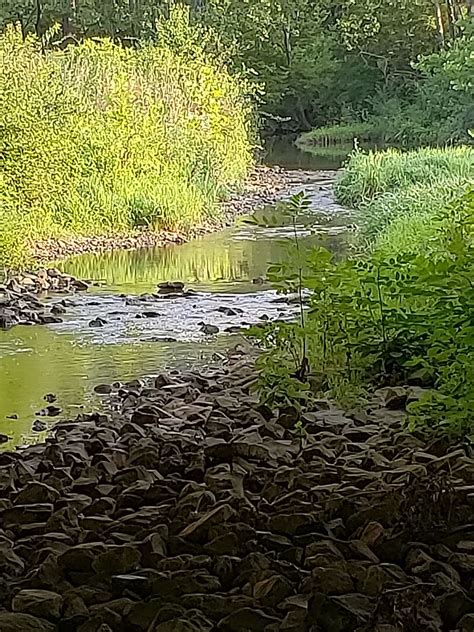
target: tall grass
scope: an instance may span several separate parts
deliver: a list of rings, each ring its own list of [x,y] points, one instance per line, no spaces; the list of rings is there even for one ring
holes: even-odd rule
[[[394,149],[389,149],[384,151],[354,152],[336,186],[336,193],[339,200],[343,203],[350,206],[356,206],[362,202],[369,200],[383,193],[405,188],[414,184],[437,184],[442,179],[451,177],[465,179],[472,177],[474,166],[474,150],[469,147],[460,147],[436,149],[426,148],[405,152]]]
[[[11,26],[0,38],[0,155],[2,159],[0,178],[0,263],[11,266],[21,264],[28,256],[28,243],[45,237],[126,232],[143,224],[151,229],[183,229],[201,222],[216,212],[216,201],[228,187],[242,180],[251,164],[250,111],[244,87],[222,67],[199,50],[180,52],[161,42],[158,46],[144,45],[137,49],[121,48],[106,40],[95,42],[88,41],[65,50],[42,51],[41,43],[35,38],[22,39],[20,31]]]
[[[325,126],[313,129],[300,135],[295,143],[301,147],[328,146],[340,144],[351,146],[355,138],[359,141],[382,142],[384,138],[383,130],[377,128],[372,124],[368,123],[357,122],[353,123]]]
[[[387,255],[414,252],[429,246],[429,240],[432,233],[432,218],[445,208],[472,184],[474,176],[474,149],[466,147],[439,149],[421,149],[404,153],[393,149],[380,152],[354,152],[336,186],[336,195],[341,202],[358,210],[358,222],[362,228],[362,236]]]

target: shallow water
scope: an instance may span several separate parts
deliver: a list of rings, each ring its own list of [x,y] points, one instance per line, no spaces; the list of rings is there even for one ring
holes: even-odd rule
[[[54,392],[65,416],[90,409],[99,398],[92,391],[95,384],[156,374],[167,368],[188,366],[212,360],[212,356],[243,340],[240,335],[224,332],[227,327],[258,322],[263,318],[292,318],[295,307],[275,300],[279,298],[267,284],[253,283],[253,279],[264,277],[268,263],[283,260],[286,252],[285,238],[292,235],[292,229],[282,221],[278,227],[265,229],[249,226],[239,220],[234,227],[180,246],[109,253],[76,257],[64,263],[62,269],[80,278],[94,279],[99,282],[86,293],[72,297],[63,322],[55,325],[35,327],[16,327],[0,334],[0,432],[13,438],[2,448],[43,439],[44,435],[32,432],[31,427],[36,412],[45,406],[44,394]],[[351,220],[334,202],[330,191],[334,173],[317,171],[305,188],[311,199],[311,210],[297,225],[303,247],[321,243],[337,252],[343,252],[346,239],[345,227]],[[151,296],[160,281],[179,280],[197,292],[192,298],[164,299]],[[201,322],[217,325],[221,332],[216,336],[206,336],[201,330]],[[102,328],[92,328],[88,323],[99,315],[107,322]],[[242,310],[230,317],[218,309],[226,307]],[[44,299],[52,303],[65,297],[51,296]],[[276,156],[268,161],[287,165]],[[160,342],[163,337],[172,338],[177,342]],[[143,317],[144,312],[157,312],[153,317]],[[295,166],[293,153],[290,166]],[[18,419],[6,419],[15,414]]]

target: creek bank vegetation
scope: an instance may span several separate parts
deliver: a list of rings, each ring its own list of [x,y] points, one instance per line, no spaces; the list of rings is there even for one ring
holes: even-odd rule
[[[33,263],[42,264],[62,260],[73,256],[91,253],[98,253],[155,248],[186,243],[192,239],[217,231],[232,225],[240,215],[248,214],[277,202],[285,195],[290,188],[302,186],[315,175],[301,171],[289,171],[278,166],[268,167],[261,165],[254,165],[245,181],[238,186],[236,191],[227,192],[224,199],[218,200],[216,213],[201,220],[200,224],[166,230],[145,226],[129,231],[123,235],[115,233],[103,235],[84,236],[78,234],[32,241],[29,246],[30,257]]]
[[[205,52],[189,22],[188,10],[177,7],[163,28],[193,44],[179,49],[168,44],[166,39],[132,48],[124,48],[105,39],[84,42],[64,49],[45,48],[45,41],[29,35],[24,39],[20,29],[10,25],[0,37],[0,114],[2,169],[0,184],[0,262],[13,268],[29,257],[28,244],[50,238],[127,233],[137,228],[180,232],[219,219],[217,200],[245,179],[252,163],[251,132],[251,111],[246,83],[235,76],[231,76],[222,63]]]
[[[380,386],[417,385],[426,388],[423,398],[408,405],[408,423],[412,429],[441,431],[473,438],[472,411],[474,403],[474,196],[472,188],[474,173],[474,151],[469,148],[440,150],[421,150],[404,154],[394,150],[374,154],[355,152],[336,186],[336,197],[357,209],[356,217],[361,229],[358,249],[344,261],[339,261],[325,248],[305,250],[295,236],[286,262],[270,267],[268,276],[280,291],[301,294],[303,288],[310,293],[304,299],[310,304],[297,323],[272,323],[253,332],[266,351],[260,359],[263,400],[270,403],[290,401],[296,408],[314,393],[330,397],[350,407],[364,401],[367,394]],[[296,219],[305,207],[305,196],[297,195],[288,207],[288,213]]]
[[[374,399],[365,413],[347,415],[322,400],[303,409],[304,431],[295,430],[292,410],[262,406],[251,392],[257,376],[253,362],[234,351],[226,366],[205,373],[177,372],[123,384],[99,386],[112,409],[59,423],[45,444],[0,454],[2,537],[0,541],[0,629],[5,632],[79,632],[251,631],[346,632],[422,630],[470,632],[474,618],[472,496],[473,462],[461,448],[452,447],[444,438],[427,442],[403,429],[396,401],[390,398],[390,410]]]

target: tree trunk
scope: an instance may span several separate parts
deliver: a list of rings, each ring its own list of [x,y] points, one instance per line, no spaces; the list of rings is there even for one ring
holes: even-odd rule
[[[455,39],[457,35],[457,28],[456,24],[457,20],[455,5],[453,0],[446,0],[447,8],[448,23],[449,27],[450,35],[452,39]]]
[[[445,48],[445,33],[442,14],[441,7],[439,0],[435,0],[434,3],[435,9],[435,13],[437,28],[439,42],[441,48]]]
[[[41,0],[36,0],[36,10],[35,27],[35,31],[37,36],[40,36],[40,26],[41,22],[42,12]]]

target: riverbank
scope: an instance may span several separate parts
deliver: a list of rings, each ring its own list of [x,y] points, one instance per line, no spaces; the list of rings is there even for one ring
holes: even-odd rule
[[[0,102],[0,121],[3,129],[2,170],[0,185],[0,265],[12,267],[28,266],[32,244],[52,238],[69,242],[69,236],[132,235],[143,225],[158,231],[185,231],[210,219],[220,195],[243,182],[253,163],[252,127],[253,113],[246,85],[227,71],[225,65],[201,49],[184,10],[176,9],[170,17],[170,23],[186,30],[185,39],[196,42],[192,53],[167,44],[167,37],[152,44],[126,49],[107,40],[85,41],[61,50],[45,46],[39,37],[24,38],[20,29],[12,25],[0,34],[0,85],[8,86],[8,94]],[[65,243],[61,252],[66,256],[69,251]]]
[[[221,230],[233,223],[238,216],[251,213],[268,205],[274,204],[296,186],[302,186],[315,175],[305,171],[292,171],[277,167],[256,166],[242,187],[242,191],[231,194],[228,199],[219,203],[218,210],[211,219],[187,230],[175,231],[158,230],[154,231],[147,229],[137,230],[124,234],[95,236],[89,237],[75,235],[68,238],[42,240],[30,243],[31,259],[39,265],[81,254],[106,252],[116,250],[130,250],[144,248],[161,247],[172,244],[181,244],[200,236]]]
[[[303,324],[269,324],[266,331],[258,332],[266,352],[261,361],[267,376],[261,381],[270,398],[286,398],[289,390],[297,394],[302,390],[301,384],[292,378],[298,368],[294,362],[304,352],[314,375],[321,375],[321,392],[345,404],[360,400],[379,386],[409,383],[430,387],[423,399],[409,406],[411,428],[437,429],[448,434],[462,436],[472,442],[472,410],[474,402],[474,348],[471,334],[474,300],[472,282],[474,267],[473,232],[474,204],[474,150],[463,146],[440,149],[424,148],[407,152],[392,149],[380,152],[354,152],[335,186],[336,200],[354,209],[354,219],[359,228],[355,254],[340,262],[326,249],[314,249],[304,262],[308,271],[302,281],[309,291],[310,308]],[[298,278],[299,260],[295,255],[283,270],[276,268],[274,280],[284,286],[288,278]]]
[[[6,632],[48,632],[96,630],[103,632],[189,631],[296,630],[390,630],[421,629],[470,631],[474,617],[473,568],[474,531],[471,524],[473,463],[460,448],[439,438],[426,442],[402,429],[407,393],[380,393],[364,413],[347,413],[322,400],[302,412],[302,431],[295,430],[296,416],[291,409],[273,410],[259,404],[250,390],[257,376],[252,360],[235,350],[226,364],[206,372],[173,372],[148,380],[97,387],[109,401],[109,410],[58,423],[47,443],[0,455],[2,502],[0,629]]]

